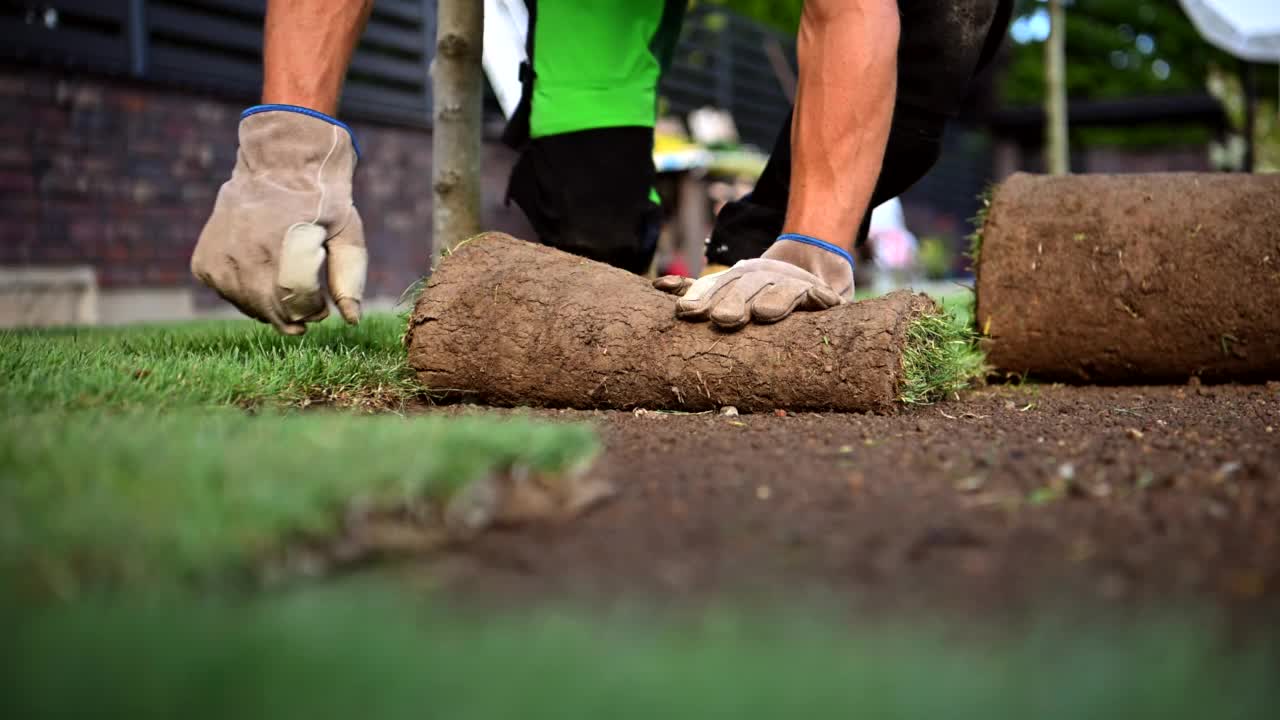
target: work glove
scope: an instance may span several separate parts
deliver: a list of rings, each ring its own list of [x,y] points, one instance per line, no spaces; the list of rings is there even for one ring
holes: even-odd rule
[[[796,234],[784,234],[759,258],[740,261],[728,269],[693,280],[679,276],[665,276],[653,281],[657,289],[681,296],[676,305],[677,317],[692,321],[710,321],[725,330],[739,329],[752,321],[759,323],[777,322],[797,310],[813,311],[828,309],[853,299],[853,258],[843,249],[812,237]]]
[[[361,220],[352,202],[352,177],[359,153],[352,132],[346,125],[324,114],[296,106],[264,105],[245,110],[239,126],[239,151],[231,178],[220,189],[212,213],[200,235],[191,260],[192,273],[246,315],[273,325],[281,334],[296,335],[306,332],[306,323],[323,320],[329,313],[320,282],[319,271],[328,259],[328,291],[347,323],[359,322],[368,259]]]

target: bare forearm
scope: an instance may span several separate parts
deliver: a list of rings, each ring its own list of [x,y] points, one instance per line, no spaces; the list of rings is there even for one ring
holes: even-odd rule
[[[784,232],[810,235],[850,250],[874,189],[884,156],[895,100],[899,19],[896,0],[808,0],[805,4],[798,40],[799,79],[792,133],[792,179]]]
[[[269,0],[265,26],[263,103],[298,105],[332,115],[336,113],[346,71],[373,4],[373,0]]]

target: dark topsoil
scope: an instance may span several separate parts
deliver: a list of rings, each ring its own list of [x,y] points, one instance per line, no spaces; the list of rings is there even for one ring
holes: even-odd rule
[[[608,446],[599,468],[622,489],[614,500],[563,526],[493,531],[442,556],[415,562],[410,569],[465,597],[499,602],[558,599],[621,601],[648,598],[664,602],[734,597],[847,599],[871,608],[935,607],[977,611],[1026,608],[1046,601],[1070,607],[1098,603],[1142,607],[1209,598],[1227,607],[1273,616],[1280,605],[1280,383],[1266,385],[1109,388],[1036,385],[991,387],[950,402],[889,415],[769,414],[737,417],[614,412],[528,411],[539,416],[597,423]],[[429,412],[480,412],[474,407],[451,407]]]

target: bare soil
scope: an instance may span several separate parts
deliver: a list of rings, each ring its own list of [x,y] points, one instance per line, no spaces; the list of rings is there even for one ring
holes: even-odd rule
[[[888,608],[937,607],[976,611],[1025,607],[1045,601],[1068,605],[1105,601],[1125,606],[1207,599],[1272,615],[1280,601],[1280,382],[1263,385],[1098,388],[1030,385],[992,387],[953,402],[886,415],[819,414],[691,415],[605,411],[508,411],[598,424],[608,446],[598,470],[622,489],[616,499],[567,525],[494,531],[461,548],[415,562],[411,568],[463,597],[523,602],[529,599],[630,600],[647,597],[663,602],[720,597],[831,597]],[[426,412],[493,412],[465,405]]]

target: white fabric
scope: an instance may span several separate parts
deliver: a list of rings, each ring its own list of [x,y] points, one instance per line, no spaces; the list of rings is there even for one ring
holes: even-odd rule
[[[523,95],[519,75],[520,64],[527,59],[526,44],[529,17],[527,8],[522,0],[484,0],[484,30],[482,62],[485,73],[505,116],[510,119]]]
[[[869,229],[871,233],[887,230],[907,231],[903,208],[899,198],[893,198],[872,209]]]
[[[1180,0],[1183,8],[1199,32],[1211,43],[1234,56],[1248,61],[1271,63],[1280,62],[1280,0]]]
[[[916,236],[906,227],[904,210],[900,198],[893,198],[872,209],[868,236],[877,266],[886,269],[905,269],[914,264],[918,243]]]

